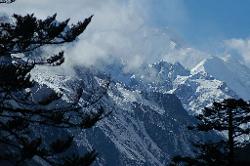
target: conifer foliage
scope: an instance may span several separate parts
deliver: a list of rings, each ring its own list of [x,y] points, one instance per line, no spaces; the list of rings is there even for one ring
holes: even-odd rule
[[[15,0],[0,0],[0,3],[7,3],[7,4],[15,2]]]
[[[78,103],[82,93],[78,94],[79,98],[75,102],[64,104],[52,104],[61,98],[62,94],[53,91],[46,98],[41,101],[35,101],[32,95],[32,89],[36,83],[30,79],[30,71],[37,65],[60,66],[64,61],[64,52],[62,51],[46,58],[38,57],[27,58],[25,53],[30,52],[47,45],[55,45],[67,43],[74,41],[79,35],[83,33],[86,28],[91,21],[92,16],[74,25],[68,26],[69,19],[61,22],[56,20],[56,14],[43,20],[35,17],[33,13],[23,16],[14,13],[13,17],[16,22],[0,22],[0,165],[29,165],[27,164],[34,161],[35,157],[50,165],[71,166],[83,166],[90,165],[95,159],[97,153],[93,150],[84,155],[67,153],[75,139],[71,136],[66,136],[61,138],[48,140],[45,136],[36,136],[37,129],[42,126],[53,131],[53,129],[61,130],[70,129],[86,129],[92,127],[94,124],[105,116],[104,109],[100,107],[89,113],[83,112],[81,107]],[[96,99],[91,99],[92,105],[99,100],[101,96],[106,93],[105,89],[101,94],[97,95]],[[0,3],[11,3],[15,0],[0,1]]]
[[[195,144],[199,151],[195,153],[198,154],[194,157],[182,157],[178,156],[173,159],[175,163],[181,162],[190,164],[190,162],[197,163],[192,165],[197,165],[201,164],[208,165],[234,165],[240,161],[236,161],[235,153],[235,149],[244,147],[248,142],[242,140],[240,137],[249,136],[250,130],[247,125],[250,121],[250,103],[245,101],[241,99],[226,99],[221,102],[214,102],[212,106],[205,108],[201,114],[196,117],[199,121],[197,125],[188,127],[192,130],[207,132],[214,131],[226,133],[226,140],[222,140],[218,142],[212,143],[205,143]]]

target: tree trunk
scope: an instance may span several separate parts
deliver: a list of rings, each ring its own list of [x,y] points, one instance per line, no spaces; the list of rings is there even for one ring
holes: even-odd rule
[[[234,165],[234,140],[233,135],[234,131],[233,122],[233,114],[232,109],[229,109],[228,112],[228,139],[229,153],[228,158],[229,156],[228,162],[229,160],[229,165]]]

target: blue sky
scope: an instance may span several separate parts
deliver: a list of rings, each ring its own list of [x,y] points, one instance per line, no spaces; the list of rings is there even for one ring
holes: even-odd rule
[[[220,42],[227,39],[234,38],[248,38],[250,35],[250,0],[170,0],[164,3],[163,0],[156,0],[151,2],[152,16],[157,19],[151,19],[153,24],[155,24],[158,26],[167,26],[174,30],[183,40],[194,46],[199,47],[212,47],[214,43]],[[175,11],[169,11],[169,9],[173,10]],[[176,18],[175,22],[173,20]],[[172,19],[168,18],[172,17]]]

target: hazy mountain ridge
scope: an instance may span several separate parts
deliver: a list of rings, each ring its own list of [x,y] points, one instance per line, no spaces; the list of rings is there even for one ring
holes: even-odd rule
[[[182,153],[180,154],[191,154],[191,148],[189,140],[198,139],[200,136],[195,135],[186,129],[186,125],[194,123],[194,119],[184,110],[180,101],[175,95],[158,92],[127,89],[124,85],[118,82],[111,81],[107,96],[103,96],[102,100],[95,104],[95,106],[101,105],[108,111],[112,111],[112,114],[108,117],[99,122],[97,126],[87,131],[77,135],[77,145],[79,146],[79,150],[87,146],[89,149],[96,148],[100,155],[95,165],[165,165],[171,155]],[[43,84],[51,85],[56,83],[55,89],[63,89],[67,92],[65,89],[71,89],[71,93],[73,94],[77,92],[77,88],[73,88],[75,83],[85,88],[92,88],[97,89],[99,85],[96,82],[97,75],[95,75],[85,68],[77,68],[78,79],[79,77],[83,81],[78,81],[73,78],[66,77],[63,79],[59,79],[62,77],[51,79],[45,79],[48,75],[39,75],[40,79],[44,79]],[[104,77],[97,79],[108,79]],[[84,94],[81,99],[84,100]],[[85,108],[87,112],[89,108]]]
[[[215,78],[219,80],[223,81],[240,97],[246,99],[244,100],[249,100],[250,98],[250,89],[249,91],[250,83],[250,69],[246,66],[240,63],[237,59],[232,57],[233,56],[228,55],[228,56],[220,58],[216,57],[212,57],[205,59],[199,63],[196,67],[192,69],[192,73],[209,74],[213,76]]]
[[[113,79],[122,83],[129,88],[139,90],[150,92],[151,91],[171,94],[175,94],[181,101],[185,109],[190,111],[191,114],[200,112],[202,108],[209,105],[213,102],[232,97],[238,97],[237,93],[230,88],[224,80],[217,79],[212,75],[205,70],[199,71],[199,72],[195,70],[201,65],[199,64],[191,71],[185,68],[178,62],[173,64],[165,61],[161,61],[153,64],[146,65],[134,72],[124,72],[122,66],[116,67],[119,65],[112,66],[104,69],[104,71],[110,74]]]
[[[114,64],[113,68],[106,68],[106,74],[96,70],[83,67],[75,67],[76,74],[75,78],[66,77],[63,79],[57,76],[51,79],[44,79],[42,75],[39,76],[43,83],[51,86],[55,85],[55,89],[64,89],[64,93],[75,91],[78,89],[73,88],[76,82],[77,87],[81,87],[89,90],[98,88],[97,80],[108,80],[107,74],[110,74],[111,82],[107,96],[103,96],[102,100],[95,105],[101,105],[107,110],[113,111],[111,115],[99,122],[97,126],[77,136],[77,143],[80,148],[88,147],[90,149],[95,148],[101,153],[96,164],[99,165],[164,165],[169,159],[169,157],[175,154],[191,154],[190,139],[198,139],[204,137],[201,135],[195,135],[191,132],[187,130],[186,126],[192,124],[195,120],[186,112],[182,106],[195,112],[217,99],[219,100],[234,95],[234,92],[229,89],[224,82],[215,79],[211,76],[197,73],[193,74],[178,63],[173,64],[163,61],[145,66],[141,70],[136,73],[132,73],[124,72],[122,66]],[[83,94],[80,100],[86,100],[85,94]],[[76,80],[81,79],[81,81]]]

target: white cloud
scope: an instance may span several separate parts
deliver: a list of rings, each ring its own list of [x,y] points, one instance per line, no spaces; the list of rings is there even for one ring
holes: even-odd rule
[[[70,64],[76,64],[93,65],[100,61],[110,62],[120,57],[127,65],[126,70],[134,69],[146,62],[153,62],[163,58],[170,49],[170,39],[168,30],[158,30],[152,27],[153,19],[172,22],[176,20],[182,21],[186,18],[183,5],[182,4],[182,0],[167,0],[163,1],[145,0],[71,0],[73,1],[65,0],[41,0],[37,1],[33,0],[18,0],[14,3],[9,5],[4,5],[1,10],[11,14],[13,12],[22,14],[31,13],[35,13],[36,16],[44,18],[57,12],[59,20],[62,20],[70,17],[72,23],[94,14],[95,15],[91,23],[84,34],[81,36],[79,41],[75,43],[73,48],[67,50],[66,64],[63,66]],[[151,8],[151,4],[160,3],[156,5],[163,5],[163,9],[172,9],[170,10],[158,12],[156,8]],[[154,13],[158,13],[158,15],[154,15]]]
[[[226,40],[224,41],[226,48],[229,53],[233,52],[232,54],[236,53],[238,57],[243,59],[243,63],[248,64],[249,66],[250,62],[250,39],[229,39],[231,40]]]
[[[190,69],[194,68],[197,64],[206,58],[210,57],[211,55],[209,53],[205,52],[203,52],[199,50],[192,48],[182,48],[174,50],[172,52],[168,52],[164,57],[164,59],[168,61],[173,63],[177,62],[181,63],[184,67]]]

